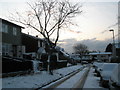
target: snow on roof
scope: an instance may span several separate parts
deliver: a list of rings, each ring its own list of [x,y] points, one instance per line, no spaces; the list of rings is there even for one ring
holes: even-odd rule
[[[63,56],[68,56],[66,57],[70,56],[65,52],[61,50],[59,51],[61,52],[65,55]]]
[[[89,53],[89,55],[111,55],[113,53],[111,52],[98,52],[94,53]]]

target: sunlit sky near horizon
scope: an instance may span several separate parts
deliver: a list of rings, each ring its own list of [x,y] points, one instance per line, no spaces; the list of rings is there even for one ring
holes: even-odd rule
[[[76,2],[81,2],[83,6],[82,9],[83,11],[84,12],[75,18],[74,19],[74,23],[75,23],[79,26],[73,26],[66,29],[71,30],[73,30],[72,31],[65,31],[61,32],[60,39],[61,42],[65,42],[68,43],[68,40],[75,40],[71,43],[69,41],[69,44],[72,44],[71,46],[79,42],[83,42],[87,40],[93,40],[95,41],[91,43],[95,43],[100,42],[102,44],[101,42],[105,43],[104,44],[102,49],[102,46],[98,48],[96,46],[96,50],[101,50],[102,52],[105,48],[106,44],[108,44],[112,42],[112,33],[108,31],[110,30],[108,29],[114,29],[115,31],[115,35],[119,34],[118,33],[118,25],[116,24],[118,20],[118,1],[120,0],[74,0],[75,3]],[[26,4],[26,2],[29,2],[30,0],[1,0],[0,3],[0,17],[7,19],[9,13],[14,13],[15,9],[17,12],[19,9],[20,13],[21,11],[25,11],[27,7]],[[39,34],[31,30],[29,30],[29,33],[32,34],[36,35]],[[64,46],[62,47],[66,48],[67,44],[65,45],[66,44],[60,46]],[[27,33],[28,31],[23,30],[23,32],[25,32]],[[91,47],[89,48],[92,50],[94,50]],[[116,42],[118,38],[116,36]],[[73,51],[71,50],[72,51],[67,51],[69,52]],[[73,0],[69,0],[72,1],[74,1]],[[93,46],[92,44],[91,46]],[[32,0],[33,1],[35,0]]]

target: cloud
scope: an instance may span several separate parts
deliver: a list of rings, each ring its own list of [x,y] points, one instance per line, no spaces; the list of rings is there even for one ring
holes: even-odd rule
[[[107,30],[105,30],[100,33],[103,34],[109,31]]]
[[[67,51],[69,53],[73,53],[74,49],[73,51],[73,47],[76,43],[78,41],[74,38],[69,39],[59,40],[59,42],[65,42],[67,43],[62,43],[58,45],[66,50],[64,51]]]
[[[66,52],[67,51],[69,53],[73,53],[74,52],[73,47],[75,44],[80,43],[84,44],[89,47],[87,48],[91,51],[95,50],[98,51],[105,51],[106,48],[109,43],[111,43],[111,39],[107,39],[102,41],[100,40],[96,40],[96,38],[88,39],[83,40],[79,41],[78,41],[74,38],[70,39],[68,39],[62,40],[60,41],[67,42],[60,45],[60,46],[64,48]]]
[[[83,43],[88,46],[89,50],[96,50],[101,51],[105,51],[106,46],[110,43],[111,40],[110,39],[102,40],[97,40],[94,38],[95,39],[91,39],[80,41],[80,43]]]
[[[83,32],[79,31],[69,30],[70,32],[78,34]]]

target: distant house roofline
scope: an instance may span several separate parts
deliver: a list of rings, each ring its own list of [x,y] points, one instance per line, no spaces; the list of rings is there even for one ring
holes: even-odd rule
[[[22,33],[22,34],[35,39],[44,40],[38,37],[33,36],[25,33]]]
[[[89,53],[89,55],[111,55],[113,53],[111,52],[98,52],[94,53]]]
[[[12,24],[24,29],[25,27],[18,25],[5,19],[0,18],[1,20]]]
[[[46,42],[45,38],[41,38],[34,36],[24,33],[22,33],[22,34],[34,39],[41,40]],[[54,43],[50,41],[52,45],[53,44],[54,46]]]

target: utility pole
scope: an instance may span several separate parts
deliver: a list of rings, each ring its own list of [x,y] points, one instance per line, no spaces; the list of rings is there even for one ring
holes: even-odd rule
[[[113,57],[116,57],[116,52],[115,43],[114,30],[112,29],[108,31],[114,32],[113,33],[113,42],[112,49],[112,53]]]

